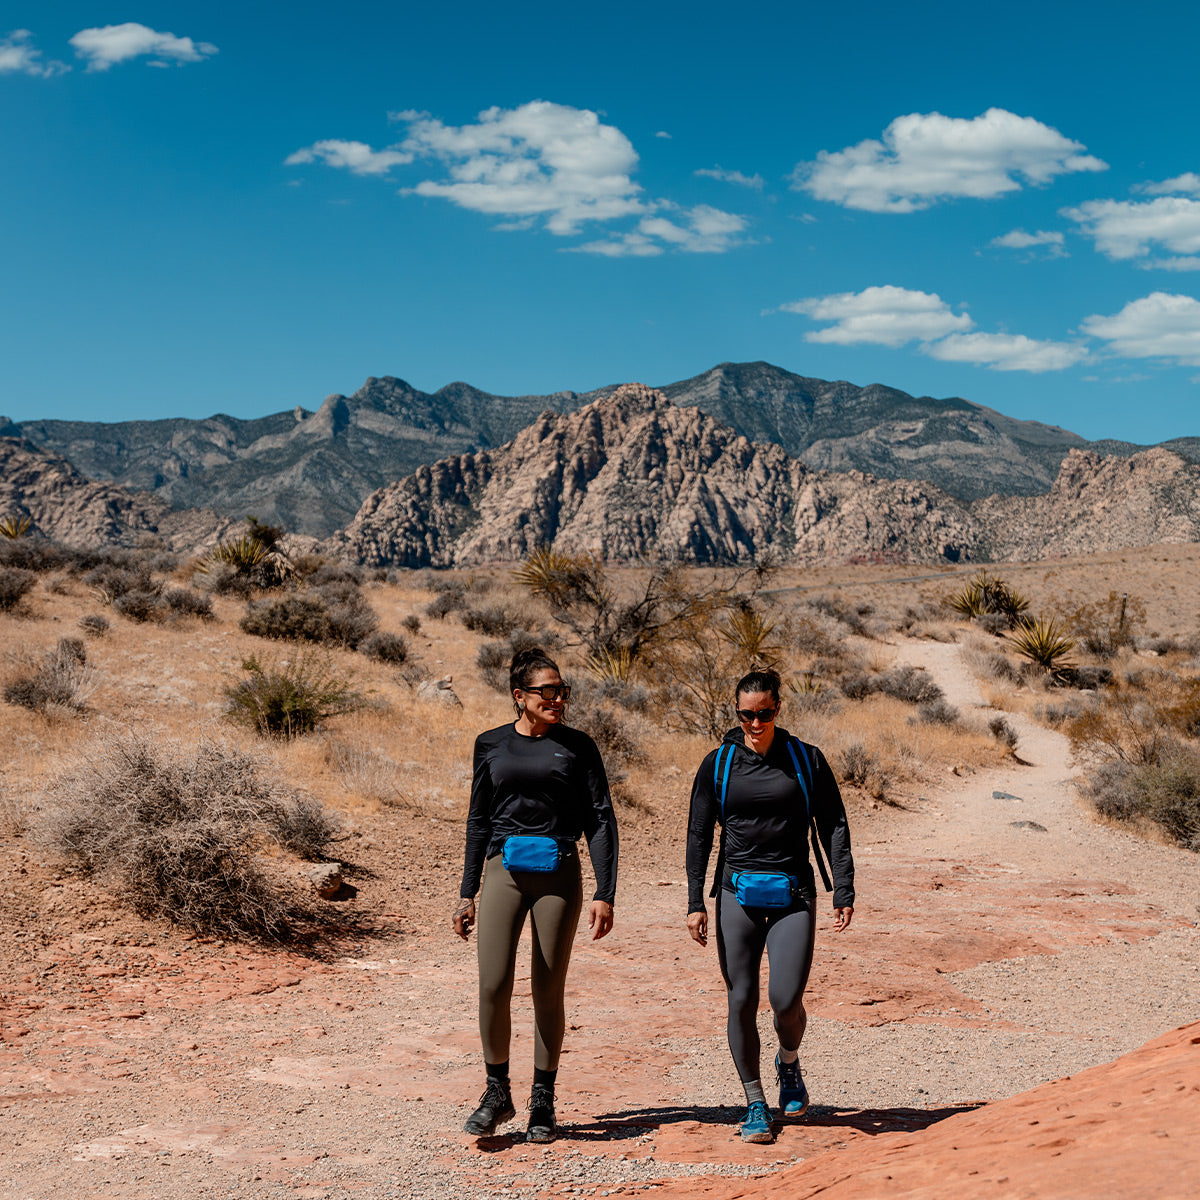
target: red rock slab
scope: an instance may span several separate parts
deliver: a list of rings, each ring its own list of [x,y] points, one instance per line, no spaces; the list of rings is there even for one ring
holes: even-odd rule
[[[906,1200],[972,1200],[976,1197],[1033,1200],[1091,1200],[1114,1196],[1126,1200],[1182,1200],[1200,1195],[1200,1022],[1193,1022],[1109,1063],[946,1119],[918,1133],[881,1134],[873,1139],[859,1139],[850,1150],[829,1152],[752,1184],[712,1178],[667,1183],[655,1188],[655,1196],[720,1200],[809,1200],[871,1200],[876,1197],[902,1197]]]

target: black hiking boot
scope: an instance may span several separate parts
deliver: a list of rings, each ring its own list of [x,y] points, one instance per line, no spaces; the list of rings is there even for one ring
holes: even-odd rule
[[[554,1106],[555,1095],[553,1089],[541,1084],[534,1084],[531,1092],[527,1138],[528,1142],[546,1143],[555,1140],[556,1126]]]
[[[463,1128],[466,1133],[476,1136],[484,1136],[491,1135],[499,1124],[509,1121],[516,1115],[509,1084],[489,1078],[485,1091],[480,1100],[479,1106],[467,1120]]]

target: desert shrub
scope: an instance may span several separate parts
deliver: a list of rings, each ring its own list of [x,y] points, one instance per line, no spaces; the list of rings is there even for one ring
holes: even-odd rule
[[[247,594],[252,589],[269,590],[283,586],[294,576],[296,567],[278,543],[284,531],[279,527],[264,524],[251,517],[243,534],[218,543],[197,565],[197,573],[209,576],[209,589],[222,594]]]
[[[341,779],[344,785],[355,794],[387,804],[404,804],[405,798],[400,787],[402,772],[395,762],[377,749],[372,740],[360,732],[354,731],[345,736],[329,737],[325,739],[325,760]]]
[[[9,611],[15,608],[20,601],[36,584],[36,576],[33,572],[19,568],[0,567],[0,611]]]
[[[809,606],[818,612],[834,619],[862,637],[871,637],[866,619],[874,613],[874,607],[868,603],[861,603],[853,606],[839,597],[820,596],[808,601]]]
[[[150,572],[139,566],[124,566],[112,561],[97,565],[83,575],[82,582],[94,590],[103,603],[112,605],[119,598],[131,592],[153,593],[155,589]]]
[[[466,628],[492,638],[501,638],[507,636],[521,625],[523,619],[521,615],[502,605],[488,605],[477,607],[466,606],[460,610],[460,619]]]
[[[942,689],[923,671],[907,664],[881,673],[853,672],[843,677],[840,683],[841,690],[849,699],[862,699],[872,694],[881,693],[912,704],[933,703],[943,698]]]
[[[991,676],[1002,681],[1014,683],[1019,682],[1021,677],[1019,672],[1006,655],[999,652],[986,656],[985,667]]]
[[[24,834],[27,828],[28,816],[26,806],[20,795],[8,786],[2,770],[0,770],[0,836],[13,837]]]
[[[291,594],[277,599],[251,602],[239,623],[241,629],[250,635],[279,640],[307,641],[321,643],[333,640],[328,608],[320,598],[306,594]]]
[[[884,766],[877,756],[868,750],[862,743],[854,742],[843,749],[838,756],[840,773],[842,780],[866,791],[877,799],[885,799],[888,785],[891,781],[892,772]]]
[[[1071,697],[1066,697],[1061,702],[1040,704],[1035,710],[1036,718],[1052,728],[1058,729],[1068,722],[1081,715],[1086,707],[1081,700]]]
[[[1110,591],[1106,598],[1077,608],[1067,619],[1067,626],[1084,649],[1098,657],[1107,658],[1114,656],[1121,647],[1135,645],[1138,629],[1144,626],[1146,619],[1146,605],[1138,598]]]
[[[421,626],[420,618],[415,614],[410,614],[403,619],[401,623],[404,628],[410,633],[414,635],[420,632]]]
[[[301,858],[311,861],[325,859],[329,846],[341,835],[342,825],[333,813],[313,797],[301,794],[294,797],[288,803],[277,805],[267,815],[270,835],[285,849]]]
[[[99,560],[97,553],[66,547],[44,538],[26,535],[16,539],[0,539],[0,566],[16,569],[29,570],[38,573],[61,569],[84,570],[96,565]]]
[[[1083,792],[1098,812],[1109,818],[1135,824],[1150,823],[1160,828],[1177,844],[1193,851],[1200,851],[1200,755],[1192,748],[1176,747],[1157,762],[1137,764],[1118,760],[1100,764],[1082,786]]]
[[[1061,671],[1061,680],[1065,685],[1083,690],[1095,690],[1108,686],[1113,680],[1113,671],[1109,667],[1091,664],[1065,666]]]
[[[1023,619],[1029,608],[1029,600],[998,578],[988,575],[986,571],[981,571],[947,599],[947,603],[952,610],[969,619],[978,620],[989,615],[999,615],[1010,628],[1017,626]]]
[[[5,702],[45,714],[54,708],[78,711],[83,709],[92,685],[92,673],[86,662],[86,651],[81,640],[64,637],[40,659],[28,662],[25,670],[7,683],[3,693]]]
[[[1025,620],[1015,627],[1009,641],[1016,653],[1056,681],[1062,681],[1072,666],[1067,658],[1075,643],[1055,618],[1043,618],[1039,617]]]
[[[356,565],[336,561],[332,561],[317,557],[307,561],[306,583],[311,587],[320,588],[332,584],[347,584],[358,586],[363,580],[364,572],[362,568]]]
[[[1113,687],[1093,704],[1067,722],[1065,730],[1075,756],[1084,761],[1104,761],[1113,759],[1137,765],[1156,764],[1175,744],[1176,736],[1160,705],[1142,695],[1134,687]]]
[[[425,608],[425,615],[442,621],[449,613],[464,609],[467,605],[465,585],[458,581],[452,581],[446,580],[444,585],[436,589],[436,594],[434,598]]]
[[[323,585],[314,592],[315,596],[327,605],[330,640],[350,650],[357,649],[360,643],[377,629],[378,621],[376,615],[357,585],[347,580],[342,580]]]
[[[157,746],[143,738],[125,735],[101,744],[75,773],[61,778],[48,795],[46,833],[53,845],[98,879],[118,885],[113,890],[142,915],[163,917],[202,932],[228,937],[280,939],[291,933],[295,907],[262,870],[255,851],[263,842],[279,842],[299,827],[329,840],[337,826],[315,815],[312,804],[276,784],[263,761],[241,751],[206,741],[189,754],[177,746]]]
[[[1018,734],[1003,715],[996,715],[988,721],[988,728],[993,737],[1010,752],[1015,751],[1018,741]]]
[[[328,718],[363,708],[364,698],[347,680],[337,675],[325,660],[317,656],[298,653],[293,659],[261,663],[253,656],[241,664],[248,677],[225,687],[227,717],[264,735],[289,739],[315,731]]]
[[[89,636],[98,638],[106,636],[110,629],[110,622],[103,616],[99,614],[87,614],[79,618],[77,625]]]
[[[1011,626],[1009,619],[1005,615],[998,613],[984,613],[975,619],[975,624],[986,633],[997,636],[1007,633]]]
[[[580,728],[591,736],[600,750],[607,770],[619,770],[628,765],[644,763],[648,757],[629,724],[611,709],[604,707],[596,710],[580,723]]]
[[[210,621],[214,616],[211,599],[209,595],[185,588],[174,588],[165,592],[162,598],[170,614],[177,616],[190,616]]]
[[[144,590],[139,588],[127,591],[115,598],[112,602],[113,610],[136,622],[159,621],[164,620],[171,610],[161,593],[154,589]]]
[[[383,631],[377,631],[364,638],[359,647],[360,652],[370,659],[384,663],[398,665],[407,661],[410,654],[409,644],[402,635]]]
[[[556,640],[550,633],[538,633],[527,630],[513,630],[504,641],[485,642],[479,648],[476,661],[482,678],[487,685],[504,694],[509,691],[509,667],[515,651],[528,647],[541,646],[549,650],[555,646]]]
[[[916,719],[924,723],[951,726],[958,725],[960,718],[959,710],[943,699],[922,702],[918,707]]]

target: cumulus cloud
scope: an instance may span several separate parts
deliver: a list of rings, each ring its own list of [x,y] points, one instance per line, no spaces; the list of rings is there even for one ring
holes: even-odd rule
[[[1064,236],[1061,232],[1045,231],[1038,231],[1032,234],[1021,229],[1017,229],[993,239],[990,245],[1003,248],[1024,249],[1042,246],[1063,246]]]
[[[1177,256],[1200,255],[1200,201],[1180,196],[1164,196],[1150,201],[1097,200],[1063,210],[1063,215],[1080,225],[1082,232],[1093,239],[1096,249],[1112,260],[1145,259],[1156,245]],[[1150,261],[1143,265],[1160,266],[1167,263]]]
[[[193,41],[190,37],[179,37],[171,33],[159,32],[139,23],[127,22],[122,24],[83,29],[69,40],[79,57],[87,60],[89,71],[103,71],[118,63],[141,57],[149,57],[152,67],[201,61],[218,53],[218,48],[210,43]]]
[[[1076,344],[1032,339],[1025,336],[997,333],[971,332],[954,334],[922,347],[924,353],[943,361],[962,362],[986,366],[995,370],[1019,370],[1034,373],[1066,369],[1089,357],[1086,347]]]
[[[428,115],[400,114],[410,127],[401,148],[415,157],[441,161],[447,168],[446,178],[423,180],[408,190],[422,196],[442,198],[469,210],[509,217],[542,216],[549,231],[563,236],[575,233],[584,221],[605,221],[645,212],[647,207],[631,177],[639,158],[621,130],[602,123],[595,112],[536,100],[511,110],[494,107],[480,113],[477,123],[453,128]]]
[[[1114,352],[1127,357],[1169,359],[1183,365],[1200,366],[1200,301],[1186,295],[1156,292],[1129,303],[1117,313],[1110,316],[1091,315],[1082,322],[1082,329],[1091,336],[1107,341]]]
[[[366,143],[348,140],[326,139],[296,151],[285,159],[285,165],[297,165],[320,162],[332,167],[343,168],[360,175],[384,175],[395,166],[413,162],[413,154],[391,148],[375,151]]]
[[[1177,193],[1188,193],[1200,197],[1200,174],[1193,172],[1188,172],[1164,181],[1146,183],[1138,186],[1135,190],[1152,195],[1165,195]]]
[[[808,342],[848,345],[866,343],[896,347],[913,340],[927,341],[973,327],[973,321],[965,314],[955,314],[938,295],[889,285],[870,287],[859,293],[842,293],[800,300],[780,306],[782,311],[804,314],[816,320],[835,322],[829,327],[804,334]]]
[[[938,113],[904,115],[893,120],[879,140],[869,139],[838,152],[821,151],[814,162],[798,164],[792,176],[793,186],[823,200],[866,211],[905,213],[927,208],[939,201],[959,197],[988,198],[1021,189],[1023,182],[1038,185],[1047,183],[1060,174],[1108,169],[1105,162],[1082,152],[1087,148],[1037,120],[993,107],[975,119],[951,118]]]
[[[669,248],[692,253],[723,253],[741,243],[746,224],[744,217],[705,205],[682,209],[665,201],[656,206],[672,213],[671,217],[658,215],[642,217],[634,231],[609,239],[587,243],[573,248],[578,251],[614,257],[645,257],[660,254]]]
[[[0,73],[19,73],[40,77],[51,77],[70,70],[67,65],[56,61],[44,61],[41,52],[32,45],[32,34],[29,30],[16,29],[0,40]]]
[[[764,186],[763,176],[756,174],[749,176],[735,170],[727,170],[715,165],[716,167],[699,169],[694,172],[696,176],[705,177],[732,184],[757,190],[762,190]]]

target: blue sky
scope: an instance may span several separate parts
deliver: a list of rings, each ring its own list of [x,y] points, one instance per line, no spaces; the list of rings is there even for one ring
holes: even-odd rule
[[[17,419],[259,415],[356,389],[368,375],[396,375],[427,391],[457,379],[503,395],[678,380],[725,361],[767,360],[799,374],[967,399],[1084,434],[1149,442],[1200,432],[1200,71],[1200,7],[1182,4],[832,5],[524,4],[513,14],[496,5],[144,3],[0,2],[0,412]]]

